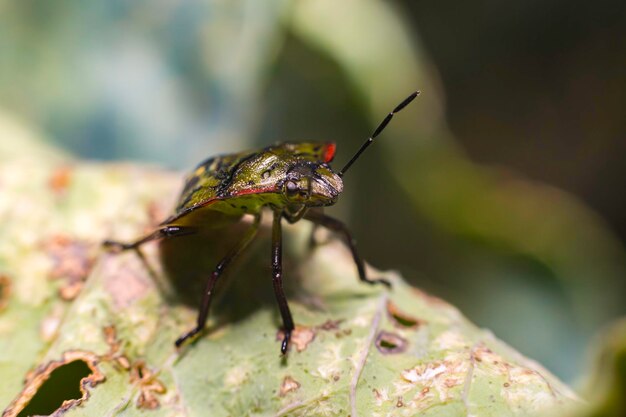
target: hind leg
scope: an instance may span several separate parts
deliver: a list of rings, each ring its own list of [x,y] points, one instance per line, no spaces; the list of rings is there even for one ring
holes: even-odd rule
[[[176,340],[175,344],[178,348],[188,339],[201,332],[204,328],[207,320],[216,283],[226,269],[235,258],[252,242],[258,231],[261,219],[260,214],[255,217],[254,222],[245,235],[216,266],[213,272],[206,282],[206,286],[203,295],[196,325],[192,330],[182,335]]]
[[[124,251],[132,249],[137,249],[142,245],[156,239],[163,239],[188,235],[196,233],[196,229],[192,227],[170,226],[165,226],[133,242],[126,243],[112,240],[106,240],[102,243],[105,248],[118,251]]]

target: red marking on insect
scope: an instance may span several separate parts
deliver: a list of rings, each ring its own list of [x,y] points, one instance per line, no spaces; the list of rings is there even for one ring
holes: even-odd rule
[[[253,194],[257,194],[276,191],[276,187],[272,186],[273,187],[245,189],[241,190],[240,190],[232,194],[231,197],[246,195]]]
[[[330,143],[326,145],[324,152],[324,162],[329,163],[334,159],[336,148],[336,144],[334,143]]]
[[[191,212],[201,208],[209,206],[220,201],[224,201],[230,198],[237,197],[245,195],[258,194],[272,192],[276,192],[276,187],[272,186],[271,187],[246,189],[240,190],[226,197],[215,197],[202,202],[186,209],[168,218],[161,223],[160,226],[163,226],[183,217]]]

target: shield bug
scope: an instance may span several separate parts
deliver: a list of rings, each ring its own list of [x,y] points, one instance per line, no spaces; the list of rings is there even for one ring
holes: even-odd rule
[[[323,213],[321,208],[335,204],[343,189],[343,177],[352,165],[386,127],[396,113],[400,111],[419,95],[417,91],[407,97],[389,113],[341,170],[335,172],[329,165],[335,154],[335,143],[283,143],[256,150],[212,157],[203,162],[187,177],[174,214],[161,223],[157,230],[130,243],[107,240],[103,243],[107,248],[121,250],[138,249],[141,245],[156,239],[171,239],[199,232],[199,228],[221,228],[240,221],[245,214],[254,215],[254,221],[243,237],[219,262],[207,280],[195,327],[178,338],[175,343],[177,347],[204,329],[207,319],[216,283],[234,259],[251,243],[259,228],[263,208],[268,207],[273,213],[271,255],[273,286],[283,323],[284,337],[281,344],[281,353],[286,354],[294,324],[282,285],[282,241],[281,222],[283,218],[291,223],[304,219],[343,235],[354,259],[360,280],[365,283],[391,285],[384,279],[373,280],[367,277],[363,259],[359,256],[352,235],[342,222]]]

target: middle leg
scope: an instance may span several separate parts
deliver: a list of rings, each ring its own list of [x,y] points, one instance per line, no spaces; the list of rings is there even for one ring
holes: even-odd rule
[[[274,214],[272,232],[272,278],[275,295],[278,303],[283,323],[284,337],[281,344],[281,353],[286,354],[292,333],[295,328],[290,310],[284,292],[282,280],[282,230],[281,226],[282,214],[281,210],[275,209]]]
[[[261,213],[255,216],[254,222],[251,227],[247,230],[245,235],[229,253],[218,263],[213,272],[207,281],[199,312],[197,319],[197,323],[195,328],[179,337],[174,344],[178,347],[181,346],[183,342],[199,333],[204,329],[208,316],[215,286],[218,280],[231,261],[237,257],[251,242],[258,232],[261,218]]]

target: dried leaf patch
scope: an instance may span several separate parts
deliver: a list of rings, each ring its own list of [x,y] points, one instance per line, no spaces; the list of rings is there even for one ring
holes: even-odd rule
[[[44,244],[44,250],[51,257],[53,266],[49,274],[50,279],[60,279],[64,280],[63,286],[59,289],[59,293],[62,298],[67,301],[75,299],[82,289],[85,281],[92,268],[94,261],[94,256],[89,252],[90,247],[86,242],[82,242],[63,235],[56,235]]]
[[[280,396],[283,397],[289,393],[295,391],[299,389],[301,385],[300,383],[290,376],[285,376],[282,382],[279,393]]]
[[[137,361],[131,366],[130,373],[130,380],[132,384],[137,384],[140,390],[139,396],[137,398],[136,404],[139,409],[145,409],[152,410],[157,408],[161,405],[158,396],[166,393],[166,386],[157,378],[157,374],[150,370],[146,365],[144,361]]]
[[[299,326],[297,324],[294,330],[291,335],[290,346],[294,346],[298,352],[303,352],[314,339],[316,334],[315,328],[304,326]],[[281,329],[276,336],[276,340],[282,341],[284,337],[284,331]]]
[[[388,301],[386,307],[387,313],[390,320],[395,327],[402,329],[416,329],[421,325],[425,324],[425,322],[402,311],[391,301]]]
[[[52,172],[48,181],[48,185],[55,195],[59,196],[64,196],[67,190],[70,185],[72,177],[72,169],[68,166],[61,166]]]
[[[0,313],[7,306],[9,298],[11,294],[11,281],[9,277],[5,275],[0,275]]]

